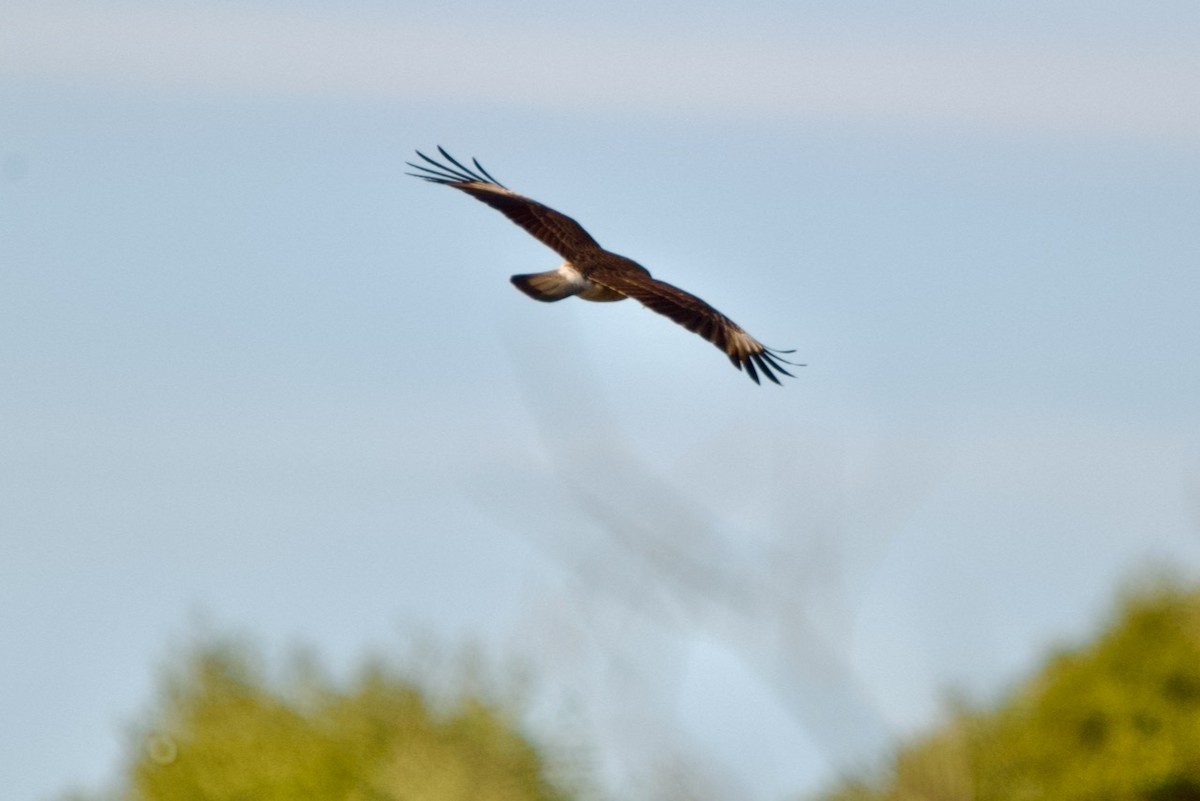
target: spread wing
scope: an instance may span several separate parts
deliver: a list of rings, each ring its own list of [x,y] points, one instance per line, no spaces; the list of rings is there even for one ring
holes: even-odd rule
[[[575,220],[548,207],[508,189],[493,178],[476,159],[472,159],[474,170],[461,164],[439,145],[438,150],[448,163],[440,163],[417,150],[417,155],[431,167],[407,162],[412,167],[422,172],[407,174],[458,189],[496,209],[567,260],[572,261],[590,252],[601,251],[600,245]]]
[[[706,339],[724,352],[739,370],[744,369],[755,383],[759,383],[758,370],[776,384],[780,383],[773,370],[794,378],[782,364],[799,366],[784,359],[781,354],[794,352],[771,349],[756,340],[730,319],[701,299],[668,283],[655,279],[647,273],[621,267],[596,265],[587,270],[591,281],[633,298],[652,310],[669,318]]]

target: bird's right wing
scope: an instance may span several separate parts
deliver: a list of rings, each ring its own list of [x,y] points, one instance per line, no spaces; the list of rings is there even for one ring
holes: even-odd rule
[[[529,233],[567,260],[572,261],[588,253],[601,250],[599,244],[573,219],[551,208],[508,189],[491,177],[478,161],[473,159],[474,170],[462,165],[439,145],[438,150],[450,164],[441,163],[417,150],[417,155],[432,167],[408,162],[409,166],[421,171],[410,175],[458,189],[498,210]]]
[[[739,370],[744,369],[755,383],[759,383],[758,370],[775,384],[781,384],[773,371],[792,377],[783,364],[792,364],[780,355],[792,352],[772,349],[759,342],[734,322],[702,299],[668,283],[653,278],[649,273],[615,266],[591,266],[587,277],[593,282],[637,300],[648,308],[667,317],[710,342],[723,351]]]

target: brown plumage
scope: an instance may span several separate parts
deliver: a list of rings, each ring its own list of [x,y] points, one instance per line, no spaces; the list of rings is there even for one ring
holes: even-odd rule
[[[511,276],[514,285],[534,299],[551,302],[575,295],[591,301],[617,301],[630,297],[708,340],[725,353],[739,370],[744,369],[757,384],[759,371],[775,384],[781,383],[774,373],[792,376],[782,364],[797,366],[780,355],[793,352],[771,349],[761,344],[734,322],[701,299],[670,284],[657,280],[638,263],[603,249],[575,220],[502,186],[473,158],[474,170],[462,164],[439,146],[438,150],[449,164],[438,162],[417,150],[417,155],[430,166],[407,163],[421,172],[409,175],[456,188],[493,207],[565,259],[558,269],[541,273]]]

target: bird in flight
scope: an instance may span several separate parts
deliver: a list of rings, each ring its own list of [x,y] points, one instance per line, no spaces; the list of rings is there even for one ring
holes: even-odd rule
[[[632,260],[603,249],[575,220],[540,203],[512,191],[493,178],[476,159],[472,159],[473,169],[462,164],[439,145],[437,149],[447,164],[416,151],[425,164],[406,163],[420,172],[406,174],[460,190],[496,209],[566,260],[555,270],[511,276],[511,281],[518,289],[538,301],[551,302],[574,296],[596,302],[617,301],[630,297],[708,340],[723,352],[739,370],[744,369],[757,385],[760,372],[776,384],[781,384],[775,373],[795,377],[782,365],[801,366],[782,358],[794,351],[770,349],[749,335],[745,330],[703,300],[672,285],[656,279],[646,269]]]

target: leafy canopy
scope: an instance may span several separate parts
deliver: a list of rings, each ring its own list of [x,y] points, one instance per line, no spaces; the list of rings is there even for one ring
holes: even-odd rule
[[[499,709],[475,697],[465,697],[451,710],[438,714],[417,686],[378,667],[367,670],[349,688],[341,689],[319,676],[308,675],[300,688],[275,689],[254,670],[244,649],[211,645],[199,648],[170,678],[148,721],[132,739],[121,797],[130,801],[494,801],[566,801],[568,795],[550,781],[543,757]]]
[[[884,776],[850,779],[825,797],[826,801],[894,801],[923,799],[946,801],[1200,801],[1200,592],[1169,585],[1136,592],[1126,599],[1111,626],[1087,646],[1052,656],[1041,670],[992,710],[956,710],[946,726],[899,748]]]

